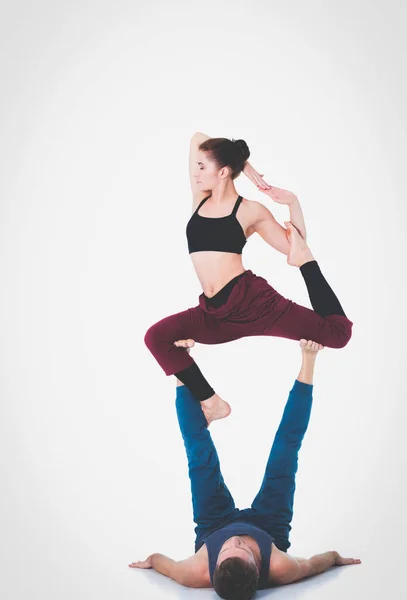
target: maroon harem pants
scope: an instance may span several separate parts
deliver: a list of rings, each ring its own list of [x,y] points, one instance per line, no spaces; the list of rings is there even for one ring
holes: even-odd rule
[[[246,270],[234,286],[225,304],[216,309],[208,303],[204,293],[199,295],[199,305],[164,318],[151,326],[147,331],[144,338],[145,343],[166,374],[171,375],[179,372],[196,363],[185,348],[174,346],[174,341],[191,338],[200,344],[220,344],[250,336],[273,336],[296,340],[305,339],[314,341],[331,348],[343,348],[351,338],[353,322],[343,315],[330,315],[325,317],[282,296],[262,277],[256,275],[250,270]]]

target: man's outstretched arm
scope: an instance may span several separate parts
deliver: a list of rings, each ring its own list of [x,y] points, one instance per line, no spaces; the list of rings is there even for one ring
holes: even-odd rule
[[[196,554],[189,558],[181,561],[176,561],[160,553],[154,553],[147,558],[146,561],[142,561],[131,563],[128,567],[147,569],[151,568],[159,573],[171,578],[180,584],[189,587],[208,587],[208,581],[204,574],[203,563],[201,557]]]
[[[361,564],[360,559],[348,558],[341,557],[337,551],[329,551],[315,555],[308,559],[302,558],[296,558],[278,550],[277,548],[273,548],[272,552],[273,556],[270,562],[269,580],[272,585],[285,585],[323,572],[333,566],[342,566],[352,564]]]

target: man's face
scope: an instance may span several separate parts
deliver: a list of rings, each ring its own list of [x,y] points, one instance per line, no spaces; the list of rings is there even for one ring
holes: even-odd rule
[[[249,563],[257,566],[255,558],[253,553],[251,549],[247,544],[242,537],[238,536],[233,536],[224,542],[223,546],[222,546],[218,556],[217,565],[221,564],[226,558],[237,557],[242,559]]]

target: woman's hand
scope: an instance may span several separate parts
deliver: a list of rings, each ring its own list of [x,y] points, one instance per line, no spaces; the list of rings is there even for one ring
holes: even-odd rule
[[[287,190],[282,189],[277,187],[271,186],[267,189],[262,189],[259,185],[258,187],[261,191],[271,197],[276,203],[287,205],[291,205],[298,201],[298,197],[293,193]]]
[[[268,189],[270,186],[261,178],[265,175],[259,173],[254,169],[250,163],[246,162],[244,167],[243,172],[252,182],[257,187],[261,189]]]
[[[129,565],[129,567],[133,568],[148,569],[152,568],[151,559],[152,555],[151,555],[144,561],[140,561],[134,562]]]

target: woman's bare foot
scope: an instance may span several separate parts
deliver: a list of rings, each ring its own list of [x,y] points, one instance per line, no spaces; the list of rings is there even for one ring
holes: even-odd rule
[[[212,421],[221,419],[225,418],[230,415],[231,411],[231,407],[227,402],[223,400],[216,394],[215,394],[206,400],[201,402],[201,407],[209,426]]]
[[[201,401],[201,407],[209,426],[212,421],[226,418],[231,412],[231,408],[229,404],[223,400],[215,393],[215,394],[205,401]],[[190,353],[190,349],[195,345],[195,341],[192,339],[187,339],[185,340],[179,340],[173,343],[177,346],[186,348],[188,353]],[[178,379],[177,380],[177,385],[184,385]]]
[[[287,237],[290,243],[290,248],[287,257],[287,263],[292,266],[301,267],[304,263],[315,260],[307,244],[293,224],[289,221],[284,221],[287,231]]]

